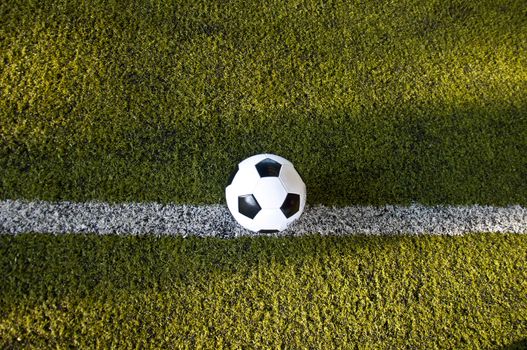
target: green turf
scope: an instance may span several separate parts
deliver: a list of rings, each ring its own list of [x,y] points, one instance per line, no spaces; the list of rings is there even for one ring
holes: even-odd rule
[[[527,235],[476,234],[459,237],[434,236],[364,237],[245,238],[234,240],[165,237],[67,236],[29,235],[0,236],[0,348],[145,348],[218,348],[365,349],[501,349],[512,344],[527,345]]]
[[[308,202],[329,204],[440,203],[527,204],[527,11],[523,0],[443,1],[349,1],[163,0],[159,1],[6,0],[0,1],[0,198],[178,202],[183,203],[220,203],[228,174],[237,162],[254,153],[274,152],[292,160],[303,175],[309,189]]]

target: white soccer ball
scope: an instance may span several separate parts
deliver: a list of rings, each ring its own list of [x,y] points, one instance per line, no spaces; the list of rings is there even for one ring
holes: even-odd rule
[[[225,191],[227,205],[232,215],[239,224],[249,230],[262,233],[272,233],[284,230],[294,221],[299,218],[304,209],[306,201],[306,186],[291,162],[279,156],[270,154],[260,154],[248,158],[239,163],[235,171],[231,177]]]

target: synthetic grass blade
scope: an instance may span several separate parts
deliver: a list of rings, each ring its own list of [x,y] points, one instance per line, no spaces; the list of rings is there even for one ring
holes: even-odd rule
[[[238,162],[255,153],[276,153],[294,162],[309,190],[309,203],[329,205],[444,204],[527,205],[527,31],[526,0],[435,1],[313,0],[229,0],[132,0],[126,1],[46,0],[1,0],[0,5],[0,199],[183,203],[192,204],[217,204],[222,200],[227,176]]]
[[[228,240],[215,238],[177,237],[22,234],[16,236],[0,235],[0,272],[4,281],[0,284],[0,349],[32,348],[131,349],[155,348],[168,349],[478,349],[506,350],[512,344],[523,350],[527,337],[527,235],[501,234],[469,234],[462,236],[421,236],[263,237]]]

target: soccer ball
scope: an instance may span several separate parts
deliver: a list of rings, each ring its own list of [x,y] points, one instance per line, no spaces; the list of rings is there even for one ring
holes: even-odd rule
[[[292,163],[282,157],[270,154],[259,154],[248,158],[239,163],[231,177],[225,191],[227,205],[232,215],[239,224],[249,230],[262,233],[272,233],[281,231],[285,229],[302,214],[306,201],[306,188],[304,183]]]

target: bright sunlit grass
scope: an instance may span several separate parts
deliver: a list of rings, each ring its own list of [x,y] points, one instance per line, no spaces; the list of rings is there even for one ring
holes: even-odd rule
[[[0,236],[0,271],[4,281],[0,286],[0,347],[5,348],[112,348],[257,348],[307,348],[326,349],[345,348],[376,349],[459,349],[463,348],[500,349],[513,343],[526,345],[527,335],[527,235],[474,234],[460,237],[431,236],[411,237],[335,237],[211,239],[64,235],[60,236],[36,235]]]
[[[1,197],[58,200],[154,201],[188,203],[217,203],[222,201],[224,185],[233,166],[251,154],[269,152],[291,159],[306,179],[310,203],[338,204],[433,203],[526,204],[527,104],[527,23],[523,1],[284,1],[43,1],[7,0],[0,3],[0,141]]]

